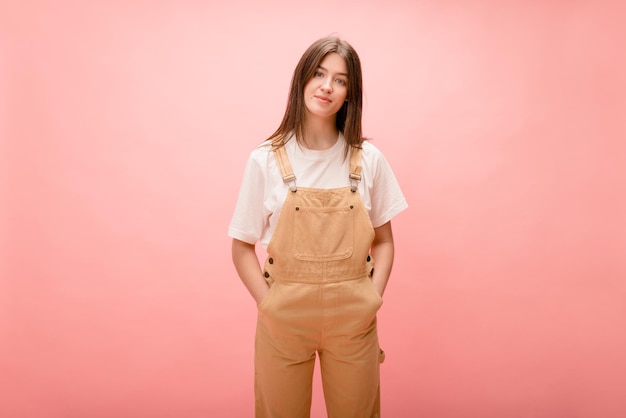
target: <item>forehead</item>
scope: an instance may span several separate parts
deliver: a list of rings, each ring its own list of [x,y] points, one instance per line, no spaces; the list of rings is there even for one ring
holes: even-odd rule
[[[326,55],[322,60],[319,65],[328,71],[334,73],[340,73],[347,74],[347,66],[345,60],[338,54],[333,52]]]

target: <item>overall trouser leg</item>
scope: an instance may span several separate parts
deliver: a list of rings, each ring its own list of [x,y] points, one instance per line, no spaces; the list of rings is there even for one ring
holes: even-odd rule
[[[324,330],[320,353],[320,365],[328,418],[374,418],[379,416],[379,375],[380,353],[376,323],[376,314],[383,301],[371,282],[371,278],[367,276],[363,278],[336,283],[329,295],[333,302],[327,300],[329,313],[333,318],[332,326]]]
[[[312,390],[312,382],[316,351],[319,344],[319,327],[320,319],[319,286],[297,283],[286,283],[277,281],[272,283],[268,294],[259,306],[255,347],[255,374],[256,418],[308,418],[310,413]]]

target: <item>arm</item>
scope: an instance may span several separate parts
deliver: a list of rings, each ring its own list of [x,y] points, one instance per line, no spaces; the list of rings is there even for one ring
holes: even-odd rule
[[[371,250],[375,263],[374,273],[372,279],[374,286],[382,296],[386,287],[392,268],[394,256],[394,245],[392,231],[391,222],[387,222],[381,226],[374,229],[375,233],[375,237],[373,241]]]
[[[268,291],[268,287],[263,275],[255,250],[255,246],[233,238],[232,245],[232,259],[235,267],[240,278],[252,296],[255,300],[257,304],[263,299]]]

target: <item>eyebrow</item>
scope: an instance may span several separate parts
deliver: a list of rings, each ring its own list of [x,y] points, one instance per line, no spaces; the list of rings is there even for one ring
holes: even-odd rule
[[[329,70],[324,67],[320,65],[319,67],[318,65],[318,68],[328,72],[328,71]],[[348,74],[346,73],[337,73],[337,75],[341,75],[347,77],[348,77]]]

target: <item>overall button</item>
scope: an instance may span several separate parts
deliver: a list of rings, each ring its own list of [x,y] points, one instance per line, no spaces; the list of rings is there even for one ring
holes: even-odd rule
[[[371,261],[371,257],[369,254],[367,257],[367,260],[365,261],[370,262]]]
[[[273,264],[274,261],[273,258],[269,258],[268,260],[269,264]]]
[[[265,278],[269,278],[270,276],[270,274],[266,271],[264,274],[264,276]]]

